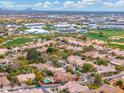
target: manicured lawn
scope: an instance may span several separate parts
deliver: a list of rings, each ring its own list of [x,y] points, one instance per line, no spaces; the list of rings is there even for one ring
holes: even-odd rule
[[[87,33],[87,35],[89,38],[98,39],[98,40],[108,40],[109,38],[111,38],[111,37],[121,37],[120,39],[117,40],[112,40],[112,42],[124,42],[124,30],[107,30],[107,29],[103,29],[103,30],[92,30],[92,31],[89,31],[89,33]],[[104,34],[102,36],[99,36],[99,34],[101,32]],[[123,37],[123,38],[122,38]]]
[[[117,40],[112,40],[112,42],[117,42],[124,43],[124,38],[121,38]]]
[[[101,30],[91,30],[96,33],[101,32],[103,32],[104,35],[111,36],[124,36],[124,30],[114,30],[105,29]]]
[[[52,25],[45,25],[47,26],[43,27],[43,29],[48,31],[53,30],[55,30],[55,27]]]
[[[19,38],[8,42],[3,46],[8,47],[12,47],[16,46],[30,42],[34,41],[33,40],[32,38]]]
[[[104,35],[100,37],[97,33],[93,33],[91,32],[87,34],[88,37],[92,39],[96,39],[106,41],[109,37],[110,36]]]
[[[122,49],[124,50],[124,45],[114,44],[110,43],[112,44],[109,44],[110,47]]]
[[[121,44],[124,43],[124,30],[114,30],[104,29],[102,30],[93,30],[88,32],[90,33],[87,33],[87,36],[92,39],[96,39],[105,41],[110,40],[111,42],[115,42],[113,43],[112,43],[108,46],[116,48],[124,49],[124,45]],[[100,31],[101,32],[103,33],[102,36],[99,36]],[[109,39],[113,37],[118,38],[120,39]]]

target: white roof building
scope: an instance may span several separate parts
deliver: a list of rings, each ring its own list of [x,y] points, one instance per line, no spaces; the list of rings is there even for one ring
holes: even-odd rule
[[[66,23],[64,24],[58,24],[53,26],[57,29],[58,32],[63,33],[73,33],[77,30],[71,25]]]
[[[24,33],[26,34],[30,33],[43,34],[49,34],[49,31],[47,31],[43,29],[38,29],[35,28],[26,30],[25,31]]]

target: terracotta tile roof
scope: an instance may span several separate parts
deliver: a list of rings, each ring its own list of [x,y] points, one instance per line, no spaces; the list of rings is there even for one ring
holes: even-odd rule
[[[89,89],[87,86],[83,86],[79,84],[74,81],[71,81],[62,86],[58,87],[59,90],[67,89],[70,93],[77,93],[81,92],[88,93]]]
[[[104,84],[105,85],[103,85],[98,89],[96,93],[100,93],[100,91],[103,91],[105,93],[124,93],[124,91],[121,90],[112,86]]]
[[[27,74],[17,75],[17,77],[19,81],[20,82],[24,82],[30,79],[34,80],[33,79],[35,78],[35,74],[31,73],[32,74]]]

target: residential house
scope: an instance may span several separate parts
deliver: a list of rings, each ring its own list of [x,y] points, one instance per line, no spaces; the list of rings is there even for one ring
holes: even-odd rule
[[[54,73],[58,72],[62,72],[65,73],[66,72],[64,68],[60,67],[62,68],[57,68],[49,64],[45,64],[39,63],[41,64],[35,64],[29,65],[35,67],[42,71],[46,69],[52,71]]]
[[[10,82],[7,78],[6,73],[0,73],[0,88],[5,87],[6,87],[10,86]]]
[[[70,92],[68,93],[89,93],[89,88],[87,86],[83,86],[79,84],[74,81],[69,81],[69,82],[63,85],[64,86],[60,86],[59,85],[58,90],[62,90],[66,89]]]
[[[117,65],[124,66],[124,59],[114,59],[114,58],[110,60],[110,64],[116,66]]]
[[[86,61],[81,59],[81,57],[79,56],[74,56],[72,55],[68,57],[67,60],[68,63],[74,65],[72,66],[81,67],[85,62],[86,64]]]
[[[35,79],[35,74],[33,73],[29,74],[25,74],[17,75],[17,77],[20,83],[24,83],[30,79],[32,80]]]
[[[124,93],[124,91],[120,89],[114,87],[106,84],[102,85],[96,92],[97,93]]]
[[[102,74],[100,75],[104,76],[110,73],[115,73],[116,72],[115,67],[110,65],[106,66],[100,65],[101,66],[97,65],[96,67],[97,73]]]
[[[31,88],[27,89],[23,89],[11,91],[11,93],[43,93],[45,92],[41,89],[43,88]],[[8,93],[10,93],[9,91]]]
[[[70,73],[57,72],[55,73],[53,79],[54,77],[55,82],[63,82],[74,81],[78,79],[78,77],[77,76]]]
[[[0,55],[2,55],[8,52],[8,49],[4,48],[0,48]]]

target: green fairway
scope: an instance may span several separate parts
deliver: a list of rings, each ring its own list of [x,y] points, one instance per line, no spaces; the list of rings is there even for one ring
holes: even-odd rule
[[[114,30],[105,29],[101,30],[92,30],[87,33],[87,36],[90,38],[102,40],[106,40],[110,38],[111,37],[116,36],[120,36],[124,37],[124,30]],[[103,35],[101,36],[99,36],[99,33],[103,33]],[[121,43],[122,42],[124,39],[121,39]],[[118,41],[119,41],[119,40],[118,39]]]
[[[124,30],[114,30],[105,29],[101,30],[93,30],[88,32],[87,35],[90,39],[95,39],[105,41],[106,41],[110,40],[108,41],[113,42],[118,43],[116,44],[111,43],[109,46],[116,48],[124,49],[124,45],[120,45],[119,43],[124,43]],[[102,33],[102,35],[98,35],[101,33]],[[112,39],[113,38],[115,39]]]
[[[124,45],[112,44],[113,43],[109,44],[110,47],[122,49],[124,50]]]
[[[32,42],[34,40],[31,38],[18,38],[16,39],[8,42],[3,46],[8,47],[12,47],[16,46],[27,43]]]
[[[121,38],[117,40],[110,40],[113,42],[117,42],[124,43],[124,38]]]
[[[88,37],[92,39],[104,40],[105,41],[110,37],[106,35],[104,35],[100,37],[97,33],[93,33],[91,32],[87,34]]]
[[[99,32],[103,32],[104,35],[111,36],[124,36],[124,30],[118,30],[114,29],[116,30],[112,29],[114,30],[107,29],[104,29],[100,30],[92,30],[92,32],[98,33]]]

